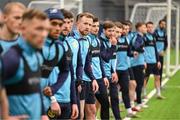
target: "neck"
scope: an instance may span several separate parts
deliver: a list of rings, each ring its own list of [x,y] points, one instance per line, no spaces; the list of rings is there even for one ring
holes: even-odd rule
[[[142,36],[143,36],[143,33],[141,32],[137,32]]]
[[[1,39],[9,41],[14,40],[18,37],[18,34],[15,34],[8,30],[9,29],[5,26],[3,26],[2,29],[0,37]]]

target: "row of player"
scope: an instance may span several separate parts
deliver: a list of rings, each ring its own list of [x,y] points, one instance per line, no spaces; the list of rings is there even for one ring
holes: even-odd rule
[[[135,25],[136,31],[132,32],[132,23],[129,21],[120,22],[104,21],[101,25],[97,17],[90,13],[84,12],[77,15],[75,20],[73,15],[69,10],[50,8],[44,11],[40,11],[35,9],[27,9],[22,3],[16,2],[9,2],[3,9],[1,18],[0,43],[1,61],[0,65],[1,81],[0,93],[1,101],[1,113],[2,119],[28,119],[32,120],[47,119],[96,119],[96,112],[100,106],[100,119],[110,119],[109,107],[111,107],[115,119],[120,120],[121,119],[119,104],[119,92],[122,92],[122,96],[123,102],[127,111],[127,117],[137,117],[134,111],[140,112],[142,108],[147,108],[148,106],[142,102],[142,90],[146,99],[146,86],[150,74],[154,74],[155,78],[155,87],[157,91],[157,98],[162,99],[166,98],[161,95],[161,85],[163,65],[163,58],[167,45],[167,40],[165,28],[167,23],[163,20],[160,20],[158,29],[154,30],[152,21],[146,23],[140,22]]]

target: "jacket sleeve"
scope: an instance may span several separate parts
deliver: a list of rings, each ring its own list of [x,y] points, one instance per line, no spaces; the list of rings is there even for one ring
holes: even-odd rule
[[[159,60],[159,55],[157,50],[156,41],[157,40],[152,41],[154,42],[154,46],[156,58],[157,63]],[[156,38],[155,37],[155,39],[156,39]]]
[[[92,58],[91,51],[90,49],[89,51],[86,58],[85,67],[84,65],[84,70],[87,75],[91,80],[95,80],[95,78],[92,71],[92,64],[91,66],[92,62]]]
[[[113,56],[113,54],[116,50],[116,45],[112,45],[111,48],[106,48],[104,44],[103,45],[103,41],[100,48],[100,53],[102,58],[105,62],[109,62],[109,61]]]
[[[104,67],[103,66],[103,62],[101,56],[99,57],[100,59],[100,67],[102,72],[102,76],[103,78],[107,77],[105,73]]]
[[[80,81],[82,80],[83,66],[81,55],[80,43],[79,45],[78,55],[77,58],[78,56],[77,61],[77,65],[76,72],[77,80]]]
[[[70,93],[71,103],[73,104],[77,104],[76,90],[75,87],[74,72],[74,71],[72,63],[71,62],[70,68],[71,76],[71,80]]]
[[[1,58],[1,71],[2,83],[5,84],[12,84],[19,81],[19,79],[17,80],[13,79],[9,79],[16,75],[18,69],[22,62],[20,58],[20,56],[17,51],[14,51],[16,50],[12,48],[8,50]]]
[[[164,50],[165,52],[168,46],[168,44],[167,35],[165,35],[164,48]]]

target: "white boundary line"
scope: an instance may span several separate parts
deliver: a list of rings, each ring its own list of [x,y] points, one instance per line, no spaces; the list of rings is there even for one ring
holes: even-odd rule
[[[146,103],[145,104],[156,94],[156,89],[155,88],[147,95],[148,99],[147,100],[142,103]],[[165,78],[162,82],[162,86],[164,86],[170,79],[169,78]],[[172,77],[180,68],[179,65],[172,73]],[[130,120],[133,118],[126,117],[122,120]],[[137,113],[136,111],[135,114]]]

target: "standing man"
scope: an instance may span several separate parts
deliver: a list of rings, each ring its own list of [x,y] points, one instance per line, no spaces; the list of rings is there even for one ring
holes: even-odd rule
[[[45,11],[48,16],[50,20],[51,26],[48,38],[46,39],[46,43],[42,51],[43,56],[45,60],[42,72],[45,77],[47,76],[47,84],[43,87],[45,87],[43,91],[46,96],[50,97],[52,103],[50,108],[52,112],[56,114],[56,117],[52,119],[68,119],[73,118],[71,119],[76,119],[78,114],[78,111],[76,103],[76,96],[75,92],[74,75],[71,62],[72,56],[71,48],[66,44],[59,40],[60,33],[62,32],[63,21],[64,17],[62,13],[61,14],[61,10],[53,8],[50,8]],[[50,118],[51,116],[50,111],[48,111],[48,114]],[[55,53],[54,55],[50,53]],[[56,104],[58,103],[58,106]],[[58,107],[59,106],[60,110]],[[71,114],[72,111],[72,116]]]
[[[67,45],[67,43],[70,47],[73,55],[72,58],[72,64],[74,72],[75,85],[76,89],[77,102],[79,113],[78,118],[76,119],[80,119],[80,98],[79,94],[80,94],[82,88],[81,87],[82,76],[83,68],[81,57],[81,53],[79,48],[80,48],[78,40],[77,40],[72,36],[69,34],[71,33],[74,21],[74,18],[72,12],[69,11],[64,9],[61,9],[62,12],[64,16],[64,23],[63,23],[61,35],[60,34],[59,40],[63,42]]]
[[[160,77],[160,86],[162,81],[163,68],[164,58],[165,52],[167,48],[168,44],[166,30],[166,21],[164,20],[160,20],[159,23],[159,28],[156,29],[154,33],[156,40],[156,45],[159,56],[159,60],[161,64],[161,67],[159,71]]]
[[[146,88],[147,82],[151,73],[152,75],[153,73],[155,81],[153,82],[155,82],[155,86],[157,93],[157,98],[160,99],[164,99],[164,98],[162,95],[161,97],[160,81],[159,69],[161,69],[161,63],[160,63],[158,54],[156,46],[156,42],[153,32],[153,23],[151,22],[147,22],[146,24],[147,30],[147,34],[145,34],[145,60],[147,64],[147,68],[145,74],[144,86],[143,90],[147,89]]]
[[[129,52],[129,41],[127,37],[128,33],[127,29],[128,25],[123,24],[123,32],[122,36],[118,39],[117,48],[117,64],[116,69],[119,80],[120,81],[118,81],[121,88],[123,101],[125,105],[126,110],[127,108],[127,114],[128,112],[127,116],[130,117],[136,117],[134,113],[131,108],[129,92],[129,70],[128,72],[129,64],[129,56],[128,58]]]
[[[40,72],[40,67],[42,64],[42,58],[41,54],[36,50],[41,49],[44,43],[44,39],[47,37],[49,28],[49,21],[47,16],[43,12],[33,9],[29,9],[23,14],[22,18],[21,29],[22,37],[20,37],[20,43],[22,44],[18,44],[9,49],[2,57],[1,64],[2,76],[3,84],[4,84],[7,91],[8,98],[9,104],[9,109],[10,115],[26,115],[31,119],[41,119],[41,97],[39,89],[39,85],[41,75]],[[33,101],[36,100],[36,102]],[[36,110],[36,112],[33,111]]]
[[[134,52],[133,51],[134,58],[131,59],[132,67],[133,71],[137,86],[136,88],[137,100],[137,104],[138,104],[136,108],[139,110],[140,110],[142,106],[143,107],[145,108],[149,106],[142,104],[141,93],[142,93],[142,89],[144,82],[144,76],[146,67],[147,67],[144,56],[144,49],[145,45],[144,40],[145,42],[145,38],[144,36],[147,31],[147,29],[145,23],[142,23],[140,22],[136,24],[137,35],[135,39],[134,40],[133,42],[132,40],[132,49]]]
[[[108,86],[109,88],[109,82],[105,75],[105,73],[102,62],[102,59],[100,55],[100,48],[101,44],[100,41],[97,36],[99,31],[99,23],[98,18],[94,18],[91,30],[91,34],[89,35],[91,39],[90,43],[91,45],[92,62],[92,67],[93,73],[97,82],[99,86],[99,91],[95,94],[96,98],[101,105],[101,111],[100,113],[101,119],[109,119],[109,101],[107,91]]]
[[[22,21],[22,16],[25,10],[26,9],[24,5],[18,2],[9,2],[11,3],[7,3],[3,9],[3,12],[0,12],[0,53],[1,55],[5,53],[10,47],[18,43],[19,42],[18,38],[19,40],[20,29],[20,25]],[[8,101],[6,96],[6,92],[2,85],[2,87],[0,91],[1,107],[2,111],[1,109],[2,118],[4,119],[7,119],[8,117]]]
[[[82,84],[81,83],[82,89],[80,95],[80,110],[81,110],[80,114],[80,118],[81,120],[84,119],[84,110],[85,112],[85,118],[88,119],[95,119],[96,108],[95,105],[95,94],[98,90],[99,88],[92,71],[91,62],[92,58],[91,58],[90,39],[89,35],[93,22],[93,20],[94,16],[90,13],[85,12],[78,15],[77,14],[76,24],[76,28],[73,32],[73,37],[79,41],[80,48],[82,61],[83,67]]]
[[[118,80],[115,69],[114,70],[116,58],[116,48],[117,40],[116,40],[114,32],[115,28],[115,24],[111,21],[105,21],[103,24],[103,32],[100,37],[101,43],[101,56],[103,60],[103,65],[105,72],[105,74],[109,81],[110,98],[112,109],[115,119],[119,120],[120,119],[121,119],[120,115],[119,102],[118,92],[117,83]]]

